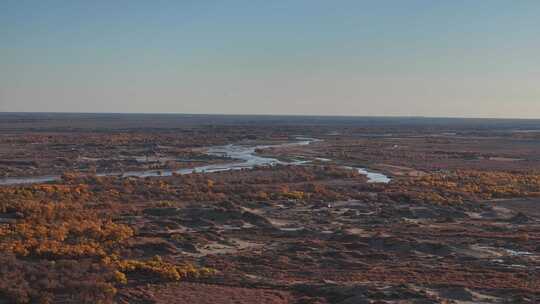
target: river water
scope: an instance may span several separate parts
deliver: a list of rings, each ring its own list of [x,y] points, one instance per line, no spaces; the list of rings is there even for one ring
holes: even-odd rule
[[[313,142],[320,141],[320,139],[301,137],[296,137],[300,141],[275,145],[264,145],[252,146],[232,145],[210,147],[206,153],[210,155],[228,157],[235,160],[229,163],[208,165],[185,169],[173,170],[153,170],[131,171],[120,173],[105,173],[97,174],[97,176],[146,177],[169,176],[176,174],[207,173],[233,170],[248,169],[258,166],[271,166],[279,164],[286,165],[302,165],[310,162],[302,160],[286,162],[273,158],[260,156],[256,154],[256,150],[268,148],[275,148],[292,146],[307,145]],[[62,178],[56,174],[51,176],[6,178],[0,179],[0,185],[29,184],[41,183],[60,180]],[[369,171],[363,168],[351,167],[346,168],[355,169],[361,174],[366,175],[369,183],[386,183],[390,182],[390,178],[383,174]]]

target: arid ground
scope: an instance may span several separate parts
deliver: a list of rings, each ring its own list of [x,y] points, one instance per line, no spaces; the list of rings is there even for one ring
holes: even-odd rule
[[[0,113],[0,303],[295,303],[299,304],[416,303],[534,303],[540,302],[540,121],[530,120],[244,116],[89,114],[38,114]],[[389,178],[381,181],[372,174]]]

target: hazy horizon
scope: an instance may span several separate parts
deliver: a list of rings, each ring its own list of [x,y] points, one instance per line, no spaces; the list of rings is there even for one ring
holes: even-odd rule
[[[540,1],[441,2],[416,0],[404,2],[326,1],[236,1],[201,3],[192,1],[128,2],[42,1],[34,3],[8,0],[0,4],[0,112],[150,113],[260,115],[319,115],[342,116],[494,118],[540,118],[540,18]]]

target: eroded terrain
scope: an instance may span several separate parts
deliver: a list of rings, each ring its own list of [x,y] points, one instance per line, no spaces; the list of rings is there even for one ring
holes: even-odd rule
[[[327,120],[302,118],[264,118],[259,124],[252,118],[164,118],[160,120],[126,118],[113,120],[97,116],[68,124],[63,116],[45,118],[12,116],[10,124],[0,124],[0,172],[4,179],[60,175],[60,179],[43,183],[2,185],[0,194],[0,303],[455,303],[537,303],[540,296],[540,131],[539,122],[402,121]],[[208,154],[210,148],[231,144],[245,147],[266,146],[253,152],[255,156],[279,161],[238,170],[143,177],[121,175],[129,171],[186,169],[235,162],[229,156]],[[357,167],[390,177],[389,183],[373,180]],[[311,138],[307,144],[292,144],[304,138]]]

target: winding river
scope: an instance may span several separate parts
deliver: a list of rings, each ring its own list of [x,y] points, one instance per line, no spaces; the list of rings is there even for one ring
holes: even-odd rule
[[[175,170],[153,170],[131,171],[120,173],[103,173],[97,174],[97,176],[146,177],[170,176],[174,174],[208,173],[233,170],[248,169],[258,166],[271,166],[279,164],[288,165],[301,165],[311,162],[302,160],[286,162],[273,158],[260,156],[255,153],[260,149],[285,147],[292,146],[307,145],[313,142],[320,141],[320,139],[301,137],[296,138],[300,141],[295,142],[273,145],[244,146],[238,145],[214,146],[209,148],[206,152],[208,155],[228,157],[235,160],[234,162],[208,165],[191,168]],[[22,177],[6,178],[0,179],[0,185],[29,184],[49,182],[62,179],[59,175],[49,175],[51,176],[29,177]],[[361,174],[366,175],[369,183],[386,183],[390,182],[390,178],[383,174],[369,171],[364,168],[350,167],[346,168],[356,169]]]

